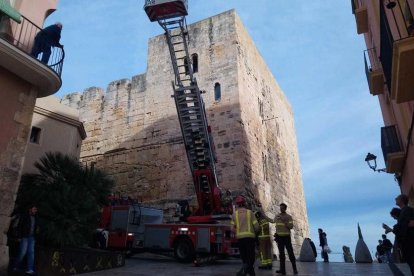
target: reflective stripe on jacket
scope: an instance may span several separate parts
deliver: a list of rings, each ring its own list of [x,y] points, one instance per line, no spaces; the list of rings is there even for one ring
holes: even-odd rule
[[[262,218],[258,220],[259,226],[259,233],[258,237],[261,238],[270,237],[270,230],[269,223],[266,219]]]
[[[276,227],[276,234],[280,236],[289,236],[290,234],[290,229],[294,228],[293,227],[293,220],[291,216],[285,213],[286,214],[280,214],[276,217],[275,221]],[[285,223],[284,221],[285,220],[288,221]],[[282,219],[282,218],[284,219],[283,221]]]
[[[255,238],[255,233],[258,228],[258,223],[255,217],[252,213],[252,211],[244,208],[240,208],[235,211],[233,218],[232,225],[233,223],[236,229],[236,237],[237,239],[246,238]]]

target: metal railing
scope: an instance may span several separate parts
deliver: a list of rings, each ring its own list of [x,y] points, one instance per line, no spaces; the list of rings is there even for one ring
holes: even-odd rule
[[[34,42],[36,36],[42,29],[36,25],[30,20],[23,16],[21,23],[17,23],[6,16],[0,16],[0,39],[5,41],[16,47],[36,59],[41,59],[41,54],[38,58],[31,55],[32,49]],[[47,64],[58,76],[61,76],[63,65],[65,53],[63,48],[55,47],[51,46],[51,54]]]
[[[391,125],[393,126],[389,126],[383,127],[381,129],[381,146],[384,158],[385,164],[387,163],[387,158],[388,154],[394,153],[403,151],[397,134],[397,129],[395,125]]]
[[[367,81],[369,85],[369,87],[371,87],[370,78],[370,74],[371,72],[376,70],[381,69],[381,68],[377,54],[375,48],[369,48],[371,49],[364,50],[364,57],[365,71],[367,79]]]
[[[393,52],[393,46],[394,42],[408,38],[413,35],[414,22],[410,5],[408,1],[403,1],[381,0],[380,9],[380,49],[381,47],[380,53],[381,61],[389,93],[391,93],[391,87]],[[403,3],[403,8],[401,3]]]

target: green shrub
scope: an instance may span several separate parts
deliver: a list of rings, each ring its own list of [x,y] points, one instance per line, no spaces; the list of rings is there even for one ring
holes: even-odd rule
[[[107,200],[113,186],[113,181],[100,170],[93,167],[83,166],[77,159],[58,153],[47,153],[39,161],[35,163],[35,167],[39,170],[39,174],[23,174],[16,202],[18,207],[23,207],[34,201],[38,208],[38,222],[39,227],[38,240],[42,245],[59,247],[70,246],[83,246],[91,241],[93,232],[96,228],[99,217],[100,208],[107,203]]]

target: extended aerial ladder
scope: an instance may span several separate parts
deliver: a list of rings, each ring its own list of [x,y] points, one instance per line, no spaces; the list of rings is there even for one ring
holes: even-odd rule
[[[221,213],[221,193],[217,182],[214,150],[210,128],[207,122],[205,107],[192,67],[188,46],[189,37],[185,17],[187,13],[187,0],[146,0],[144,8],[151,21],[157,21],[165,31],[166,40],[168,45],[175,77],[172,83],[176,107],[186,152],[193,179],[198,202],[198,209],[183,221],[176,223],[163,223],[163,215],[162,210],[143,206],[137,203],[116,199],[110,206],[106,206],[102,213],[100,227],[97,231],[97,240],[105,242],[98,243],[105,248],[111,248],[124,249],[130,254],[141,252],[168,253],[174,252],[175,257],[181,261],[194,261],[198,263],[203,257],[208,259],[237,254],[237,250],[234,246],[234,237],[233,226],[222,220],[227,220],[231,216]]]
[[[165,31],[166,41],[168,45],[175,77],[175,79],[172,83],[174,93],[173,97],[175,102],[189,165],[191,170],[198,202],[198,209],[187,220],[190,222],[207,222],[211,220],[219,214],[221,209],[220,190],[218,186],[215,164],[216,160],[211,133],[211,129],[208,125],[204,102],[193,71],[192,61],[189,51],[189,36],[185,17],[188,13],[188,5],[187,0],[147,0],[144,8],[148,16],[151,21],[157,21]]]

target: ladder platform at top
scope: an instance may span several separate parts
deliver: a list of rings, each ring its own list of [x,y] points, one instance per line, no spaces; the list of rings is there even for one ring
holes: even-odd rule
[[[149,18],[151,22],[172,18],[182,16],[188,15],[188,0],[146,0],[145,2],[144,9]]]

